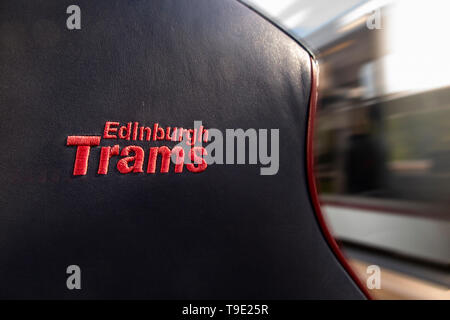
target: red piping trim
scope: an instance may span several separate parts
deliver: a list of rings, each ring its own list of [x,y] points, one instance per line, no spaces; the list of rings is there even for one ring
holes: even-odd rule
[[[307,130],[306,160],[307,164],[307,176],[311,199],[312,203],[319,225],[324,236],[337,259],[353,280],[362,292],[368,299],[372,299],[368,291],[351,268],[327,226],[323,214],[322,214],[316,186],[316,182],[314,174],[314,160],[313,145],[314,123],[316,111],[318,90],[318,66],[312,57],[311,60],[311,88],[308,119]]]

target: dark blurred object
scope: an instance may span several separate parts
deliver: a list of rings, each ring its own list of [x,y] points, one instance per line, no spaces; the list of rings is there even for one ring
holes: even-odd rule
[[[379,143],[378,144],[369,133],[353,134],[349,138],[349,148],[346,155],[345,171],[347,178],[347,191],[350,193],[360,193],[367,192],[379,189],[383,186],[383,180],[385,169],[385,160],[384,151]]]

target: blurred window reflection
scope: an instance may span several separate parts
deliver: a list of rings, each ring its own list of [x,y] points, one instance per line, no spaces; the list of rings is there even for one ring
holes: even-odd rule
[[[431,0],[426,3],[416,0],[387,2],[381,9],[382,30],[369,30],[365,22],[372,13],[354,9],[366,18],[361,20],[357,15],[352,15],[355,21],[364,21],[343,34],[334,30],[342,30],[341,21],[352,24],[348,17],[334,21],[306,37],[310,43],[319,43],[318,57],[321,62],[321,84],[317,139],[318,151],[317,157],[319,182],[323,193],[350,195],[423,202],[434,207],[431,213],[429,205],[423,215],[437,215],[444,219],[449,219],[450,185],[450,64],[450,43],[445,38],[446,25],[445,17],[450,7],[447,2]],[[335,39],[322,44],[323,35],[335,33]]]
[[[413,296],[409,293],[415,285],[403,288],[391,286],[391,290],[379,298],[450,298],[448,289],[450,285],[449,267],[450,263],[450,42],[447,38],[449,30],[447,16],[450,11],[450,2],[437,0],[357,1],[290,0],[280,1],[249,1],[314,49],[320,62],[320,80],[318,112],[315,137],[316,175],[323,207],[336,237],[341,240],[358,270],[365,264],[374,262],[419,281],[418,288],[427,288]],[[367,28],[367,21],[376,14],[381,28]]]

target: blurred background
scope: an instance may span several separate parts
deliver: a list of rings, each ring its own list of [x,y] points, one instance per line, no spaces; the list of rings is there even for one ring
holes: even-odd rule
[[[312,49],[320,63],[319,98],[315,137],[316,177],[323,211],[337,241],[364,284],[371,274],[367,272],[367,265],[378,265],[381,271],[381,288],[369,290],[375,299],[450,299],[450,46],[448,17],[450,13],[450,2],[443,0],[394,0],[390,1],[350,0],[247,0],[245,2],[273,20]]]

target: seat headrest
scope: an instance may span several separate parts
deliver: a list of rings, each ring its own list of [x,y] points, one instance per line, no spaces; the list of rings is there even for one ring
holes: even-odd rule
[[[36,298],[251,298],[255,299],[306,298],[364,298],[363,294],[343,266],[325,237],[314,208],[307,164],[308,117],[313,88],[315,61],[303,46],[269,21],[241,3],[234,0],[76,1],[81,13],[81,28],[68,29],[66,6],[58,0],[44,1],[5,0],[0,11],[1,125],[0,220],[0,269],[1,297]],[[64,276],[68,265],[78,265],[82,271],[82,290],[67,290]],[[245,155],[238,143],[244,143]]]

